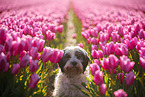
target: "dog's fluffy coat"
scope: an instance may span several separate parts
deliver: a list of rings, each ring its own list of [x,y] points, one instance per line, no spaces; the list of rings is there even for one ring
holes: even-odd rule
[[[83,49],[77,46],[73,46],[75,47],[68,47],[64,49],[64,54],[62,58],[58,64],[60,68],[59,71],[59,72],[56,77],[55,80],[54,86],[55,88],[53,92],[53,96],[58,97],[56,96],[67,97],[86,97],[86,95],[84,94],[78,89],[74,86],[73,85],[73,84],[78,86],[80,88],[85,89],[82,85],[82,83],[87,83],[87,81],[85,77],[85,72],[86,72],[85,70],[87,66],[89,63],[89,59],[86,51]]]

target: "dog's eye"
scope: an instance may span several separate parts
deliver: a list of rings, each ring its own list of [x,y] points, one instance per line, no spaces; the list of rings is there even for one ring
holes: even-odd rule
[[[76,55],[77,59],[82,60],[83,59],[83,55],[80,53],[76,53]]]
[[[66,54],[65,57],[65,59],[68,59],[72,57],[68,54]]]

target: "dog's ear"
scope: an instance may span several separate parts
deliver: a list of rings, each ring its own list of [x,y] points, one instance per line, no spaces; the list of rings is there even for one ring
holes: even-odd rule
[[[63,73],[64,71],[63,72],[64,65],[67,63],[64,61],[64,57],[66,49],[62,50],[64,51],[63,57],[61,59],[58,63],[58,67],[60,68]]]
[[[87,66],[90,62],[90,60],[88,56],[89,55],[84,55],[83,62],[82,62],[84,69],[83,67],[84,71],[82,72],[84,72]]]

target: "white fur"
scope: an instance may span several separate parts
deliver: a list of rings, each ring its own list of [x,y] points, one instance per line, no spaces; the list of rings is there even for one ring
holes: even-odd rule
[[[83,66],[81,62],[84,61],[80,58],[79,60],[75,55],[75,51],[80,50],[85,53],[87,57],[87,54],[85,50],[79,47],[75,46],[76,47],[67,47],[67,49],[66,53],[69,53],[71,57],[70,58],[66,63],[63,69],[65,70],[63,71],[67,71],[67,69],[69,69],[68,72],[62,73],[60,69],[59,72],[56,77],[55,79],[54,86],[55,88],[53,92],[53,96],[56,97],[60,96],[61,97],[89,97],[87,96],[74,86],[72,84],[76,85],[80,88],[85,90],[85,89],[82,85],[82,83],[86,83],[87,85],[87,81],[85,77],[87,74],[87,78],[89,74],[89,66],[87,66],[87,68],[85,72],[84,73],[83,75],[82,71],[83,73]],[[73,66],[71,63],[72,61],[76,61],[77,63],[76,68],[74,69],[70,69],[74,67]],[[81,73],[77,73],[75,75],[75,71],[76,72],[75,69],[79,71]],[[69,71],[73,70],[72,71],[72,72]]]

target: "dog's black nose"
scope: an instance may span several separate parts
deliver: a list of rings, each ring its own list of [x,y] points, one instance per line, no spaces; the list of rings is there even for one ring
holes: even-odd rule
[[[72,65],[76,66],[78,64],[76,63],[78,62],[74,61],[70,63],[72,63]]]

